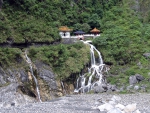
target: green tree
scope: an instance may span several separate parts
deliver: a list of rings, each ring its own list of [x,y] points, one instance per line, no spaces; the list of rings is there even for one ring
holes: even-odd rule
[[[90,29],[91,29],[89,24],[85,23],[84,22],[81,26],[81,30],[82,30],[87,33],[87,31],[88,33]]]
[[[95,28],[95,27],[99,28],[100,26],[100,21],[99,23],[100,18],[97,14],[93,14],[89,17],[88,22],[88,24],[92,27],[90,28]]]

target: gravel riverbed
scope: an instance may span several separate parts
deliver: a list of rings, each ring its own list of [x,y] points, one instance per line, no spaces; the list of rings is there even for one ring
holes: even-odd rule
[[[70,95],[61,97],[47,102],[38,103],[31,103],[19,106],[12,106],[7,108],[1,107],[0,112],[1,113],[104,113],[106,112],[101,112],[97,109],[91,109],[100,105],[100,101],[104,101],[106,102],[110,100],[114,95],[117,96],[121,97],[121,101],[118,103],[125,105],[136,103],[137,105],[137,110],[138,108],[141,112],[142,113],[150,113],[150,94],[145,93],[127,94],[109,94],[104,93],[100,94],[86,94]]]

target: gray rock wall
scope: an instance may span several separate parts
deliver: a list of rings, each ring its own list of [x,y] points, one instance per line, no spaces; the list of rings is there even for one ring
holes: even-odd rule
[[[69,44],[74,43],[79,40],[76,38],[62,38],[62,41],[60,41],[64,44]]]
[[[30,71],[27,67],[29,66],[20,68],[13,69],[15,68],[10,69],[6,69],[0,68],[0,84],[1,88],[5,89],[6,87],[10,86],[10,84],[17,84],[15,85],[11,85],[11,87],[12,88],[7,88],[8,90],[6,91],[11,93],[9,94],[13,94],[17,93],[20,95],[27,95],[33,99],[35,101],[37,101],[36,98],[37,95],[35,89],[36,89],[34,80],[31,75]],[[56,75],[49,69],[51,68],[41,63],[36,65],[35,65],[33,69],[36,77],[38,81],[38,85],[40,90],[40,94],[42,98],[42,101],[44,101],[56,98],[56,97],[61,96],[63,95],[61,86],[59,85],[59,81],[56,80]],[[0,97],[1,97],[3,93],[0,93]],[[8,100],[4,100],[2,101],[6,101]],[[16,98],[14,97],[13,97],[14,99]],[[6,97],[5,99],[7,99]]]

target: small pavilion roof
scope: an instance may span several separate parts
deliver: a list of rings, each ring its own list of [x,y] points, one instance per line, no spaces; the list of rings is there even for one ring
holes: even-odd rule
[[[92,33],[96,32],[100,32],[101,31],[96,28],[95,28],[89,32],[94,32]]]
[[[83,34],[86,33],[80,30],[78,31],[73,32],[76,34]]]
[[[72,29],[70,29],[66,26],[61,26],[59,29],[59,31],[65,32],[68,31],[72,31]]]

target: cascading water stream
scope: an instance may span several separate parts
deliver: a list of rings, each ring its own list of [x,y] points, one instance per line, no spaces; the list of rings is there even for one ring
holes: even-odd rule
[[[39,101],[42,102],[40,96],[40,94],[38,86],[38,82],[35,76],[34,75],[32,65],[32,63],[30,59],[27,55],[27,50],[25,50],[25,53],[26,61],[29,65],[32,77],[33,77],[36,87],[36,91],[37,95]]]
[[[63,82],[61,80],[61,83],[64,94],[66,94],[66,92]]]
[[[102,72],[104,68],[105,64],[103,64],[103,62],[101,54],[92,44],[88,43],[88,41],[82,41],[83,43],[89,45],[90,47],[91,63],[90,69],[89,67],[88,70],[88,74],[90,74],[87,84],[88,85],[85,85],[85,81],[86,79],[85,74],[80,77],[81,78],[81,82],[79,82],[79,77],[77,80],[77,88],[73,91],[75,92],[79,92],[79,91],[83,93],[84,93],[84,92],[87,88],[88,93],[92,88],[93,90],[93,88],[97,83],[97,85],[101,85],[102,83],[103,77]],[[96,62],[95,57],[95,52],[97,52],[99,58],[98,62]],[[98,81],[92,83],[92,79],[94,76],[99,79],[98,80]],[[80,89],[79,86],[78,88],[79,84],[81,84],[81,85]]]

